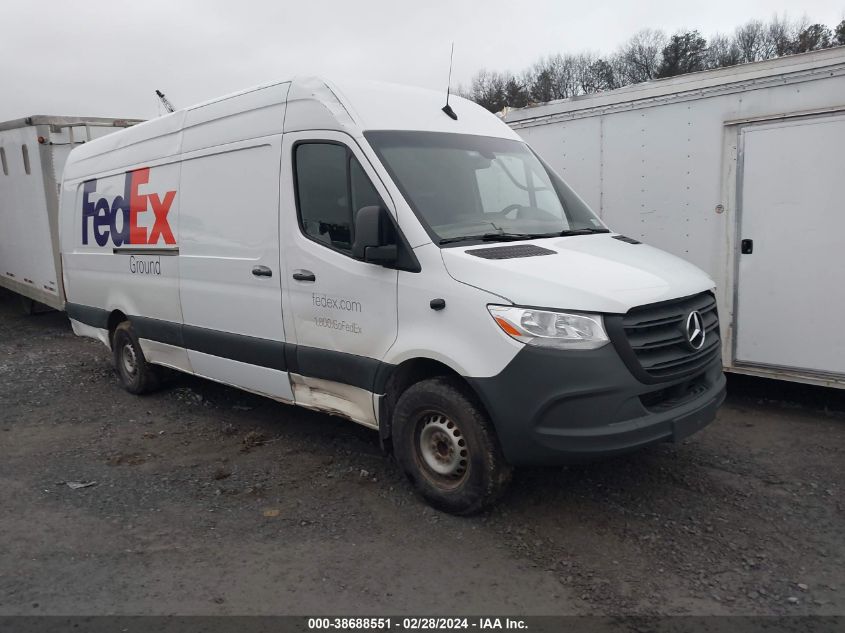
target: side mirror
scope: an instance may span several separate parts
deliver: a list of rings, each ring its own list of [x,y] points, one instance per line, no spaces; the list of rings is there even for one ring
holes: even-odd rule
[[[357,213],[355,219],[355,235],[352,247],[352,256],[363,261],[383,265],[394,265],[398,258],[398,249],[396,243],[389,243],[393,226],[387,211],[382,206],[368,206],[360,209]]]

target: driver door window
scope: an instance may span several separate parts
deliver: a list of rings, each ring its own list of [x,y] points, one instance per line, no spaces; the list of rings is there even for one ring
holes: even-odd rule
[[[313,240],[335,250],[350,254],[354,235],[354,217],[362,207],[384,204],[358,161],[345,145],[326,142],[308,142],[295,146],[296,193],[300,227],[304,234]]]

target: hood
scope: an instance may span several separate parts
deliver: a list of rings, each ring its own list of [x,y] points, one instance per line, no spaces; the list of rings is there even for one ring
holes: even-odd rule
[[[518,305],[608,313],[624,313],[633,307],[688,296],[713,288],[715,284],[704,272],[684,260],[644,244],[633,244],[616,239],[610,233],[447,248],[440,250],[448,273],[456,280],[498,295]],[[484,258],[471,254],[476,249],[499,249],[529,244],[549,250],[552,254],[496,259]]]

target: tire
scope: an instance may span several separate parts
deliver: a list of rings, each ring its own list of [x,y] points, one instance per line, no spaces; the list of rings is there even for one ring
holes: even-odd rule
[[[157,368],[147,362],[130,322],[125,321],[117,326],[112,338],[112,348],[115,369],[125,389],[132,394],[139,395],[155,390],[159,384],[159,376]]]
[[[512,469],[506,462],[491,422],[475,398],[455,380],[440,377],[422,381],[410,387],[400,396],[394,411],[392,434],[396,460],[420,495],[436,508],[456,515],[471,515],[490,507],[502,494],[510,481]]]

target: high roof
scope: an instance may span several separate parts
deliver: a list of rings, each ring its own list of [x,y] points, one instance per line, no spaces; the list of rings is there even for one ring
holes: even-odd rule
[[[210,100],[140,124],[120,133],[108,135],[91,143],[87,151],[103,151],[110,147],[125,146],[131,142],[170,133],[188,125],[193,113],[206,109],[219,109],[231,113],[288,102],[283,124],[285,132],[314,129],[331,129],[344,131],[356,137],[366,130],[412,130],[461,133],[519,139],[499,118],[473,102],[456,95],[451,95],[450,104],[459,117],[454,121],[441,110],[446,100],[446,93],[421,88],[381,82],[367,81],[332,82],[318,77],[297,77],[290,81],[272,82]]]
[[[477,104],[454,94],[450,96],[449,103],[459,119],[453,120],[441,110],[447,101],[445,91],[438,91],[390,83],[369,81],[343,81],[339,82],[325,82],[349,113],[352,119],[361,130],[415,130],[437,132],[449,132],[518,139],[519,137],[502,124],[501,119]],[[295,82],[290,94],[295,95],[296,86]]]
[[[459,119],[453,120],[442,111],[446,96],[443,92],[380,82],[354,81],[335,83],[316,77],[299,77],[289,81],[273,82],[197,104],[85,143],[71,151],[64,175],[69,179],[84,178],[104,170],[117,170],[174,156],[182,152],[231,142],[233,138],[255,138],[289,132],[312,130],[331,130],[343,132],[359,139],[365,130],[405,130],[459,133],[521,140],[499,117],[470,101],[452,94],[449,102]],[[246,113],[250,115],[235,122],[233,118]],[[232,126],[227,125],[227,119],[233,120]]]
[[[452,120],[441,110],[447,100],[445,92],[386,82],[359,80],[336,81],[314,76],[300,76],[287,81],[273,82],[219,97],[184,109],[190,111],[279,86],[289,84],[284,128],[286,132],[311,129],[337,129],[349,132],[372,130],[411,130],[465,133],[519,139],[516,135],[502,125],[500,119],[475,103],[454,94],[450,96],[449,103],[458,116],[458,121]]]

